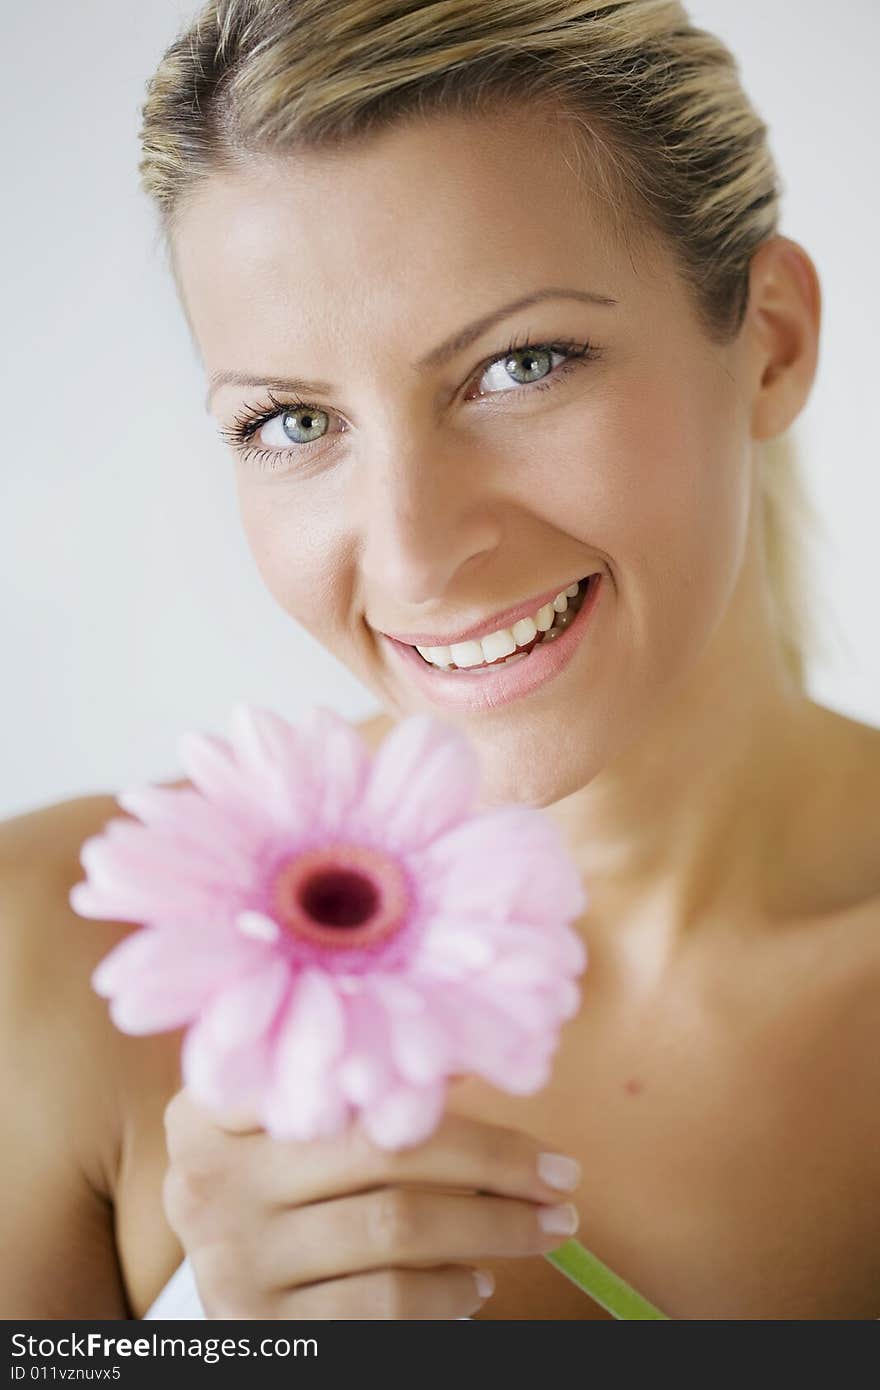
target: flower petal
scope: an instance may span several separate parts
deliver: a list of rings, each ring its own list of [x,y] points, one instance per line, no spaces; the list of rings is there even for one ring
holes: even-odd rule
[[[566,1021],[576,1016],[580,1010],[582,1000],[580,987],[572,980],[561,980],[554,983],[553,987],[547,986],[547,992],[551,995],[554,1006],[557,1010],[560,1022]]]
[[[218,885],[224,889],[229,883],[237,888],[250,886],[254,876],[253,864],[240,859],[238,866],[226,856],[219,858],[204,841],[191,840],[185,843],[179,835],[163,830],[147,827],[129,819],[116,818],[108,822],[101,836],[86,842],[92,853],[104,853],[132,874],[142,874],[148,878],[158,875],[170,880],[211,888]]]
[[[238,869],[247,865],[249,856],[255,853],[265,835],[260,827],[243,825],[239,820],[233,821],[194,788],[168,788],[145,785],[125,790],[116,796],[117,803],[149,828],[174,834],[182,845],[197,847],[204,857],[212,857],[226,866],[233,865]]]
[[[538,940],[531,949],[505,952],[499,949],[489,971],[483,977],[496,993],[506,995],[545,986],[551,991],[562,985],[571,984],[567,974],[563,974],[549,952],[542,953],[540,949],[542,943]]]
[[[448,978],[454,978],[490,967],[499,949],[482,922],[475,923],[443,917],[432,917],[418,941],[417,967],[420,973],[438,971]]]
[[[336,1137],[346,1129],[351,1120],[351,1109],[342,1094],[331,1069],[312,1071],[304,1069],[295,1076],[285,1076],[283,1085],[276,1081],[265,1102],[263,1113],[267,1131],[275,1138],[282,1140],[310,1140],[323,1137]]]
[[[420,1015],[392,1014],[389,1019],[394,1060],[400,1075],[406,1080],[420,1085],[439,1080],[452,1071],[454,1064],[454,1055],[451,1038],[429,1011]]]
[[[432,1134],[441,1118],[447,1089],[445,1081],[421,1086],[400,1084],[364,1109],[360,1117],[361,1126],[371,1141],[381,1148],[394,1150],[414,1146],[422,1142]]]
[[[423,995],[402,975],[378,970],[363,976],[363,988],[367,995],[379,1003],[388,1014],[409,1015],[420,1015],[426,1008]]]
[[[559,924],[580,916],[589,902],[581,876],[569,855],[557,826],[539,811],[519,805],[509,805],[473,816],[436,839],[419,855],[419,869],[435,874],[436,911],[473,918]]]
[[[475,991],[470,981],[457,984],[438,984],[432,996],[432,1008],[451,1033],[454,1040],[455,1066],[450,1070],[456,1073],[475,1072],[502,1089],[516,1089],[516,1076],[512,1068],[523,1055],[540,1055],[556,1041],[557,1030],[548,1026],[539,1031],[532,1031],[515,1016],[515,1011],[499,1007],[499,1001]]]
[[[440,1121],[449,1077],[474,1072],[512,1094],[530,1094],[548,1082],[561,1024],[581,1007],[575,976],[586,964],[586,947],[571,923],[588,903],[584,885],[556,824],[531,806],[515,805],[475,814],[480,772],[475,749],[463,733],[429,715],[400,720],[372,759],[363,736],[333,711],[317,705],[299,729],[269,711],[241,703],[233,712],[231,742],[194,733],[181,737],[181,754],[192,788],[138,788],[116,798],[133,819],[115,820],[80,849],[87,880],[71,889],[70,901],[79,913],[148,923],[119,942],[94,971],[93,986],[107,998],[116,1024],[126,1032],[153,1032],[186,1024],[183,1077],[203,1103],[227,1113],[249,1106],[274,1137],[304,1140],[341,1133],[358,1113],[368,1137],[382,1148],[401,1148],[424,1141]],[[417,892],[416,909],[397,951],[321,962],[298,954],[272,916],[270,875],[301,845],[321,844],[327,835],[395,853]]]
[[[229,1048],[220,1047],[204,1015],[187,1032],[182,1045],[181,1060],[182,1078],[199,1104],[225,1113],[243,1106],[261,1112],[270,1075],[271,1049],[266,1035],[259,1036]]]
[[[549,1048],[542,1052],[537,1050],[532,1046],[526,1046],[509,1063],[503,1088],[513,1095],[531,1095],[545,1088],[552,1081],[553,1069],[553,1047]]]
[[[171,1029],[192,1021],[221,988],[255,966],[263,958],[260,947],[241,938],[241,947],[232,936],[150,927],[129,934],[98,963],[90,980],[97,994],[111,999],[111,1018],[123,1032],[140,1034]]]
[[[316,706],[310,711],[304,726],[304,733],[313,749],[320,749],[319,797],[320,801],[318,817],[323,828],[339,832],[344,830],[347,819],[362,800],[371,770],[371,754],[363,738],[350,724],[328,708]]]
[[[240,767],[260,778],[279,772],[283,775],[296,771],[302,756],[301,735],[294,726],[271,710],[239,702],[234,708],[231,715],[232,745]]]
[[[302,730],[296,728],[272,711],[240,703],[234,708],[231,719],[233,749],[241,769],[264,790],[267,810],[279,826],[289,832],[301,833],[313,824],[315,791],[308,742]]]
[[[88,838],[80,847],[80,860],[88,875],[87,882],[75,885],[69,896],[70,904],[78,914],[104,919],[145,922],[159,921],[164,917],[189,917],[195,920],[223,916],[226,903],[246,905],[246,891],[230,873],[226,881],[200,877],[198,861],[180,849],[171,849],[166,857],[161,841],[157,844],[154,832],[129,822],[119,821],[113,834],[106,833]]]
[[[401,976],[383,972],[375,972],[366,977],[364,983],[365,992],[384,1012],[391,1057],[399,1077],[418,1084],[436,1081],[453,1069],[455,1058],[452,1036],[430,1012],[430,980],[423,992]]]
[[[384,842],[401,850],[418,848],[455,825],[473,806],[479,787],[479,770],[475,750],[467,738],[455,728],[430,715],[412,715],[399,722],[386,736],[376,753],[362,809],[362,817],[368,822],[379,822]]]
[[[179,757],[187,774],[206,798],[220,808],[235,821],[245,826],[256,823],[268,833],[274,828],[273,818],[266,808],[267,793],[272,789],[239,767],[228,742],[211,735],[194,732],[181,734],[178,744]]]
[[[326,972],[314,966],[307,966],[294,981],[283,1021],[280,1025],[275,1045],[276,1077],[297,1076],[300,1071],[315,1071],[325,1068],[337,1060],[344,1048],[346,1037],[345,1010],[339,995]]]
[[[346,999],[348,1034],[345,1055],[337,1064],[336,1073],[341,1091],[352,1104],[363,1105],[374,1100],[390,1088],[397,1080],[394,1064],[391,1056],[387,1014],[383,1005],[364,992]]]
[[[560,1006],[549,994],[523,988],[506,991],[495,987],[495,981],[489,977],[481,977],[468,980],[472,1006],[482,1008],[491,1007],[497,1015],[506,1017],[517,1035],[533,1034],[542,1040],[552,1037],[557,1030]]]
[[[236,978],[212,999],[204,1014],[205,1028],[218,1045],[228,1049],[258,1037],[269,1029],[291,985],[290,967],[281,956],[269,957],[262,967],[241,978]]]
[[[541,955],[550,967],[560,973],[568,975],[580,975],[586,967],[588,956],[586,944],[575,927],[556,923],[525,923],[510,921],[501,924],[492,924],[486,931],[496,950],[496,955],[500,958],[520,952]]]
[[[162,932],[153,927],[130,932],[102,959],[92,972],[91,979],[92,988],[103,997],[108,997],[123,988],[130,982],[136,983],[143,969],[151,967],[160,954],[165,943]]]

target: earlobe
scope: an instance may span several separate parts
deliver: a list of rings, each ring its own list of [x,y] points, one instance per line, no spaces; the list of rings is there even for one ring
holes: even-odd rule
[[[816,374],[821,313],[821,288],[815,266],[805,250],[789,238],[775,235],[760,246],[753,256],[750,272],[749,324],[753,337],[757,376],[752,417],[752,437],[760,442],[785,433],[806,404]]]

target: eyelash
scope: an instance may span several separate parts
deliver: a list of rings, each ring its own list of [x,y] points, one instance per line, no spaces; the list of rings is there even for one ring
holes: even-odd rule
[[[273,409],[244,406],[229,427],[221,427],[220,434],[245,461],[254,462],[263,470],[279,471],[278,460],[286,460],[291,453],[302,453],[309,450],[309,444],[292,444],[290,449],[247,447],[248,441],[266,424],[282,413],[303,409],[320,409],[316,404],[293,397],[286,400],[279,400],[270,390],[266,390]],[[506,397],[519,397],[524,393],[531,393],[538,389],[549,390],[569,375],[581,359],[594,360],[600,356],[600,350],[591,343],[568,339],[559,340],[552,343],[517,342],[515,336],[503,352],[488,359],[476,369],[475,375],[480,377],[490,368],[516,352],[547,351],[563,355],[566,360],[546,376],[530,384],[521,384],[509,391],[487,393]]]

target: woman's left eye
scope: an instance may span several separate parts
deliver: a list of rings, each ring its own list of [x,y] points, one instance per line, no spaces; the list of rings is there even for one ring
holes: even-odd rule
[[[555,367],[552,359],[559,358],[564,365],[570,365],[575,358],[588,355],[592,350],[590,345],[527,345],[518,348],[511,346],[506,353],[496,358],[480,371],[479,381],[488,380],[494,389],[478,392],[480,396],[500,394],[516,394],[516,388],[528,389],[533,385],[539,385],[546,379],[551,377],[553,384],[566,372]]]
[[[270,390],[267,394],[273,408],[260,411],[248,406],[229,428],[221,428],[220,433],[244,459],[258,461],[262,469],[277,470],[284,467],[284,461],[295,454],[304,455],[327,434],[344,433],[344,429],[329,429],[331,414],[305,402],[277,400]],[[470,379],[478,385],[489,381],[489,389],[476,390],[476,398],[509,395],[517,396],[552,388],[584,359],[598,358],[601,350],[588,343],[566,340],[550,344],[510,344],[505,352],[484,363]],[[248,447],[255,435],[266,448]],[[267,439],[263,431],[275,434],[275,439]]]

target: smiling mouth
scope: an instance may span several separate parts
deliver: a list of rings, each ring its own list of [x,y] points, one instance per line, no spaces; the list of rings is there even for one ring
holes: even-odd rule
[[[566,606],[561,612],[553,605],[545,605],[538,615],[542,626],[532,635],[522,634],[525,638],[523,642],[516,641],[517,634],[511,630],[511,637],[516,643],[516,650],[490,659],[468,660],[461,665],[456,662],[455,657],[476,656],[477,642],[462,643],[443,648],[413,648],[427,667],[446,672],[474,671],[514,664],[525,660],[534,649],[557,638],[573,621],[592,585],[600,577],[596,573],[579,579],[576,595],[566,598]],[[425,655],[426,651],[432,652],[434,660]]]

